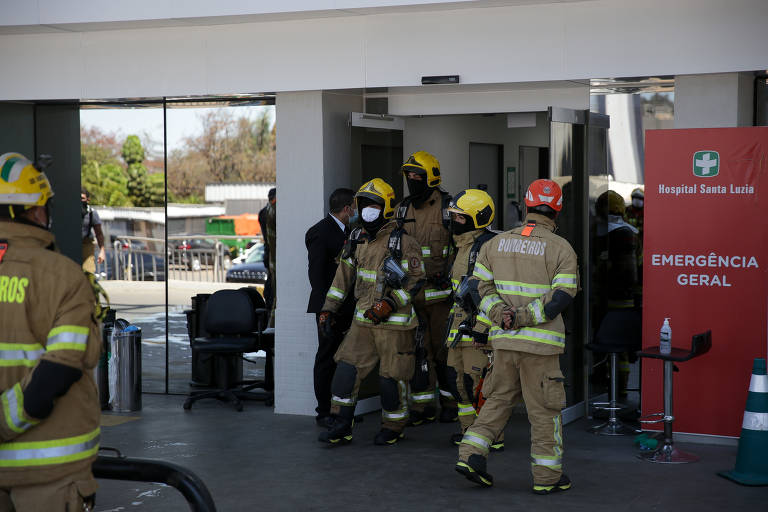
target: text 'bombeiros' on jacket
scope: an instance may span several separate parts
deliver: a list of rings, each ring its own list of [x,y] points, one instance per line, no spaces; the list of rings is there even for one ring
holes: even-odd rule
[[[526,218],[526,224],[498,235],[482,247],[472,275],[480,281],[478,288],[482,300],[479,308],[492,322],[489,338],[494,348],[520,351],[546,355],[563,353],[565,345],[565,331],[561,313],[564,304],[569,303],[579,290],[579,281],[577,257],[569,243],[554,233],[555,222],[542,214],[530,213]],[[514,308],[516,316],[512,329],[505,330],[501,327],[503,309],[508,306]]]
[[[53,250],[53,235],[41,228],[10,222],[0,222],[0,238],[9,243],[0,263],[0,324],[3,328],[0,345],[0,485],[9,487],[50,482],[87,469],[95,458],[99,447],[100,408],[92,371],[100,356],[101,342],[98,325],[94,315],[95,296],[91,285],[78,264]],[[31,416],[29,412],[32,398],[57,393],[61,388],[57,378],[59,374],[73,375],[64,394],[55,398],[49,414],[43,418]],[[29,389],[30,382],[41,382],[36,372],[46,375],[43,386],[52,388],[50,392]],[[44,368],[58,367],[57,372],[45,373]]]
[[[415,328],[417,324],[417,319],[413,304],[413,295],[418,293],[418,289],[425,276],[420,247],[414,238],[406,234],[402,234],[402,256],[399,263],[407,273],[407,281],[403,288],[392,288],[387,285],[385,275],[382,267],[386,258],[391,257],[388,245],[390,234],[397,225],[396,221],[391,221],[380,229],[373,240],[368,240],[365,234],[351,256],[342,258],[326,298],[323,310],[337,313],[349,293],[353,293],[357,301],[353,320],[358,324],[384,329],[405,330]],[[375,325],[364,316],[365,311],[383,297],[390,297],[397,306],[387,320]]]

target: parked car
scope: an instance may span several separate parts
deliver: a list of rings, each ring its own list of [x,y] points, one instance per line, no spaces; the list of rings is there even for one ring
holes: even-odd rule
[[[115,251],[108,247],[105,251],[105,262],[97,265],[96,274],[100,279],[115,280],[127,280],[129,271],[131,280],[142,281],[165,281],[165,260],[162,255],[145,251],[135,251],[119,250],[117,254],[117,267],[115,267]]]
[[[265,283],[267,278],[267,269],[263,261],[264,253],[264,245],[260,244],[255,246],[248,254],[244,263],[232,265],[226,273],[225,282],[248,283]]]
[[[217,244],[216,239],[204,238],[188,238],[190,239],[175,240],[169,243],[169,258],[172,263],[181,264],[189,270],[200,270],[203,265],[213,265],[215,259]],[[224,269],[228,269],[231,265],[231,256],[229,251],[229,247],[224,244],[218,244],[218,249],[221,263]]]
[[[262,255],[264,252],[264,243],[257,241],[251,241],[248,245],[242,252],[240,256],[238,256],[232,260],[232,264],[240,264],[245,263],[250,255],[254,251],[261,251]]]

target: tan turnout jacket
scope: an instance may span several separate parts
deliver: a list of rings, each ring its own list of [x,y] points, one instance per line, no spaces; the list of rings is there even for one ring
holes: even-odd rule
[[[408,234],[416,240],[420,249],[426,273],[427,282],[416,300],[419,307],[447,300],[452,292],[450,288],[443,289],[436,286],[430,280],[440,273],[447,277],[453,261],[453,252],[451,244],[451,234],[444,226],[443,221],[442,192],[436,188],[420,209],[416,209],[413,204],[409,205],[405,216],[406,220],[411,219],[415,221],[404,223],[404,227]],[[400,204],[394,210],[399,211]]]
[[[0,486],[9,487],[50,482],[90,468],[98,450],[100,410],[97,392],[91,372],[100,356],[100,336],[97,322],[94,317],[95,296],[79,265],[53,250],[54,235],[43,229],[28,225],[0,221],[0,240],[7,241],[9,247],[0,262],[0,385]],[[51,414],[43,420],[28,415],[24,407],[24,391],[40,360],[47,360],[82,370],[82,377],[69,388],[68,392],[56,400]]]
[[[467,274],[469,254],[474,243],[479,236],[487,231],[480,229],[457,235],[453,237],[456,247],[456,254],[451,273],[451,279],[453,291],[456,292],[457,288],[461,281],[462,277]],[[457,334],[459,325],[465,319],[467,315],[462,308],[454,304],[451,309],[450,313],[452,320],[446,341],[446,345],[450,346]],[[476,319],[474,330],[481,333],[487,332],[491,326],[491,322],[483,312],[479,312]],[[456,347],[472,346],[473,341],[471,336],[464,334]],[[492,243],[493,239],[485,241],[485,245]]]
[[[348,258],[342,257],[322,310],[337,313],[349,293],[353,292],[357,302],[353,321],[361,325],[397,330],[413,329],[417,324],[417,318],[413,306],[411,292],[417,282],[424,278],[424,267],[419,246],[415,239],[405,233],[402,237],[402,257],[400,263],[402,267],[409,274],[405,288],[393,289],[386,285],[382,268],[384,261],[389,255],[388,242],[391,231],[396,227],[396,223],[391,221],[380,229],[374,240],[365,241],[357,245],[354,255]],[[374,326],[372,322],[364,317],[364,312],[385,295],[391,297],[398,307],[386,321]]]
[[[482,247],[472,274],[481,281],[478,287],[482,299],[480,308],[487,316],[493,325],[488,336],[495,349],[506,349],[545,355],[563,353],[565,345],[564,323],[560,314],[550,319],[545,312],[545,306],[551,301],[555,290],[561,290],[574,297],[579,289],[578,265],[575,253],[567,241],[554,233],[555,222],[541,214],[531,213],[526,218],[526,224],[534,220],[536,225],[528,237],[522,235],[525,225],[498,235]],[[504,330],[500,327],[502,320],[502,312],[505,306],[513,307],[517,315],[512,329]]]

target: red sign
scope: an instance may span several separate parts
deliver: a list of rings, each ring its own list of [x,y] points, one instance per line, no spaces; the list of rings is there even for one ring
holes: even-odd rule
[[[739,436],[754,357],[765,357],[768,349],[768,127],[668,130],[650,130],[646,132],[643,310],[643,347],[659,346],[659,332],[665,317],[670,317],[673,347],[690,350],[692,335],[712,329],[712,348],[708,354],[677,365],[681,371],[674,373],[673,413],[675,417],[674,430],[680,432],[732,436]],[[642,392],[643,415],[663,411],[663,362],[655,359],[643,359]]]

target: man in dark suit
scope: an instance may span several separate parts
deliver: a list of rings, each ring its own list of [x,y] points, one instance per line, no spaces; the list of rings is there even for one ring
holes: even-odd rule
[[[306,231],[305,242],[308,252],[308,273],[311,289],[307,312],[315,314],[317,318],[326,299],[326,295],[335,276],[339,256],[349,231],[350,218],[354,216],[354,191],[346,188],[338,188],[330,196],[329,201],[330,213]],[[325,426],[330,414],[331,383],[336,367],[333,357],[343,338],[344,331],[349,328],[354,310],[354,298],[351,293],[338,315],[332,334],[327,337],[318,327],[318,347],[314,368],[314,385],[317,402],[316,413],[316,422],[321,426]]]
[[[268,203],[258,212],[258,220],[264,243],[263,263],[267,269],[267,279],[264,285],[263,292],[263,297],[265,301],[267,311],[271,311],[274,296],[273,289],[273,277],[269,271],[270,267],[269,265],[270,251],[269,242],[267,236],[267,220],[269,205],[273,203],[276,199],[276,188],[272,187],[268,192]]]

